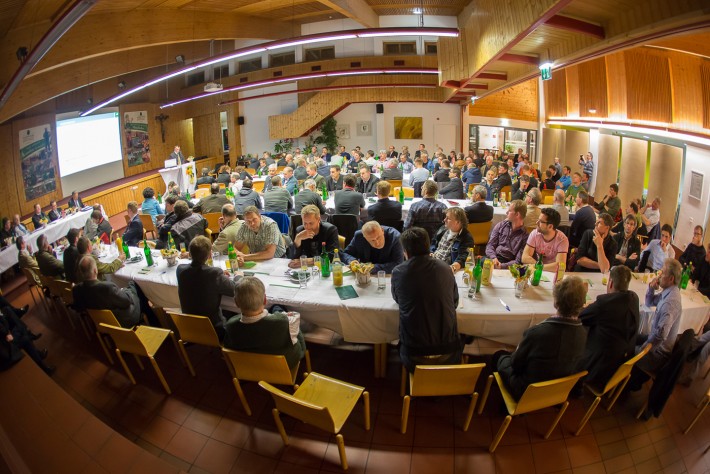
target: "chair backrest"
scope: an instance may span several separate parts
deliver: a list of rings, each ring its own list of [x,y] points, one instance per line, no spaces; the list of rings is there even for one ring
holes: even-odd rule
[[[515,415],[529,412],[548,407],[564,403],[567,399],[571,390],[580,378],[588,374],[586,370],[566,377],[535,383],[529,385],[519,400],[515,411]]]
[[[652,345],[648,344],[639,353],[621,365],[612,376],[606,384],[602,393],[606,393],[621,382],[625,378],[629,375],[634,365],[650,351]]]
[[[212,184],[198,184],[197,189],[210,189],[211,185]]]
[[[60,294],[61,297],[65,303],[65,304],[69,305],[73,305],[74,303],[73,293],[71,288],[63,288],[61,293]]]
[[[279,385],[293,385],[295,381],[295,377],[298,366],[297,364],[292,372],[289,368],[285,356],[281,355],[264,354],[236,351],[223,348],[223,353],[233,368],[237,378],[241,380],[258,381],[265,381]]]
[[[29,287],[34,286],[38,284],[37,281],[41,282],[39,275],[32,270],[32,269],[26,267],[21,269],[27,281]]]
[[[485,365],[483,362],[478,364],[448,365],[419,365],[415,367],[414,373],[410,375],[410,392],[412,396],[455,395],[469,395],[474,392],[478,379]]]
[[[170,310],[166,310],[172,321],[177,329],[179,336],[182,341],[214,347],[221,347],[219,339],[211,322],[208,317],[174,312]]]
[[[402,180],[392,179],[387,179],[384,181],[386,181],[391,185],[390,196],[395,196],[396,198],[397,194],[395,194],[395,189],[402,186]]]
[[[290,223],[289,234],[292,240],[294,240],[297,227],[301,225],[302,225],[302,216],[299,214],[294,214],[290,216]]]
[[[274,220],[277,224],[281,233],[284,234],[288,234],[290,225],[290,220],[288,214],[280,212],[263,212],[262,215],[266,216]]]
[[[345,236],[345,245],[349,244],[358,228],[358,217],[351,214],[333,214],[331,217],[331,222],[338,230],[339,235]]]
[[[500,192],[504,192],[505,194],[509,196],[512,189],[511,185],[506,185],[508,186],[503,186],[500,190]]]
[[[419,182],[415,182],[413,186],[413,197],[422,197],[422,193],[421,192],[424,181],[420,181]]]
[[[487,243],[489,239],[489,235],[491,230],[492,224],[492,220],[487,222],[477,223],[472,223],[468,224],[468,229],[473,237],[474,244],[481,245]]]
[[[264,192],[263,191],[265,185],[265,181],[253,181],[253,184],[252,189],[258,193]]]
[[[99,330],[101,324],[103,324],[120,327],[120,324],[111,310],[86,309],[87,312],[94,323]]]
[[[315,426],[331,433],[335,433],[335,423],[328,409],[301,400],[279,389],[264,381],[260,381],[259,385],[271,394],[277,409],[282,413],[289,415],[306,423]]]
[[[202,213],[203,218],[207,221],[207,225],[210,230],[214,233],[219,233],[219,219],[222,215],[221,212],[215,212],[211,213]]]
[[[51,292],[62,299],[66,304],[70,304],[64,297],[67,289],[71,295],[73,285],[72,283],[64,280],[53,279],[52,281]]]
[[[152,216],[148,214],[139,214],[139,217],[143,226],[144,230],[147,232],[156,230],[155,227]]]
[[[201,189],[196,189],[192,196],[196,199],[200,199],[204,197],[209,195],[211,191],[210,190],[209,188],[199,188]]]
[[[556,190],[548,189],[544,189],[540,191],[543,198],[547,197],[551,197],[554,195],[554,191]]]
[[[548,196],[543,196],[543,204],[546,205],[550,205],[554,204],[554,196],[552,195],[546,195]]]
[[[143,356],[150,357],[145,346],[137,335],[133,330],[119,327],[103,323],[100,323],[100,332],[110,335],[117,349],[121,351]]]
[[[46,276],[40,272],[38,276],[43,287],[49,289],[50,294],[54,295],[53,286],[54,288],[53,282],[54,278]]]

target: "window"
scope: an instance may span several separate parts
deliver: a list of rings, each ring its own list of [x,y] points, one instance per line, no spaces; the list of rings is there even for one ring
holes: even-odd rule
[[[187,75],[186,80],[186,86],[188,87],[193,86],[204,83],[205,81],[205,75],[203,70],[199,72]]]
[[[305,62],[334,59],[335,57],[335,50],[334,45],[330,47],[319,48],[309,49],[305,49],[304,62]]]
[[[219,67],[215,67],[213,71],[213,78],[216,80],[229,76],[229,65],[227,64]]]
[[[242,74],[254,71],[261,69],[262,65],[262,58],[260,57],[251,59],[238,62],[238,74]]]
[[[436,55],[437,53],[437,43],[435,42],[425,42],[425,55]]]
[[[274,54],[269,56],[269,67],[278,67],[293,64],[295,64],[295,51],[290,51],[292,52],[287,52],[278,54]]]
[[[416,42],[412,41],[413,42],[399,42],[395,43],[387,42],[383,43],[383,55],[417,55]]]

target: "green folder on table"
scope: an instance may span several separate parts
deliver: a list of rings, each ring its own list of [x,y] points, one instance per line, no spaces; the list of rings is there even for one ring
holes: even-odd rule
[[[253,268],[255,265],[256,267],[256,262],[252,261],[245,261],[242,266],[241,268],[248,269]]]
[[[336,287],[335,289],[337,293],[341,300],[353,299],[359,297],[356,291],[352,285],[345,285],[347,286]]]

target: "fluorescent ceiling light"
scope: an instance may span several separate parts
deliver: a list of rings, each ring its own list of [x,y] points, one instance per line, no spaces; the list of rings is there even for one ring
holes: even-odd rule
[[[357,35],[353,34],[348,34],[344,35],[336,35],[330,36],[309,38],[277,44],[271,46],[267,46],[265,50],[272,50],[292,46],[307,44],[318,42],[332,41],[357,38]]]

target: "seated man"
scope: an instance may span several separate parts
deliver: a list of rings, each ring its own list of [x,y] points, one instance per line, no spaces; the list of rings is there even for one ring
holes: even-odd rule
[[[337,214],[352,214],[359,218],[361,209],[365,208],[366,204],[362,193],[358,192],[355,188],[356,184],[356,178],[352,175],[346,175],[343,181],[343,189],[335,192],[334,196],[335,212]]]
[[[157,223],[158,237],[155,242],[156,244],[156,249],[162,249],[167,248],[169,240],[169,235],[173,225],[176,221],[177,217],[174,211],[174,205],[178,202],[178,197],[172,194],[167,194],[164,200],[166,215],[162,220]]]
[[[72,291],[75,305],[80,309],[100,309],[111,310],[121,326],[130,329],[141,322],[141,313],[145,313],[151,326],[160,327],[158,320],[149,304],[147,299],[135,282],[131,280],[126,288],[121,289],[113,282],[98,281],[98,271],[95,259],[90,256],[83,256],[79,261],[77,269],[77,275],[80,282],[73,287]]]
[[[312,258],[322,254],[324,244],[332,262],[334,248],[339,248],[338,231],[336,227],[329,223],[321,221],[319,209],[313,205],[307,205],[301,210],[302,225],[297,227],[295,237],[289,253],[293,260],[288,264],[292,268],[300,268],[300,257],[305,256],[309,258],[309,264],[312,264]]]
[[[284,241],[277,224],[274,220],[266,216],[262,216],[259,211],[255,206],[249,206],[244,211],[244,223],[237,232],[235,248],[239,257],[245,260],[257,261],[283,257],[286,252],[286,247]],[[248,247],[250,254],[244,254],[245,246]]]
[[[504,187],[511,186],[511,189],[514,189],[513,183],[509,173],[508,172],[508,167],[507,163],[500,163],[498,170],[498,176],[493,184],[493,188],[495,193],[500,193]]]
[[[445,263],[430,256],[430,244],[427,232],[418,226],[404,231],[400,238],[406,261],[394,268],[391,280],[392,297],[399,307],[399,324],[400,356],[402,363],[409,372],[413,372],[416,365],[460,364],[463,345],[457,329],[456,309],[458,304],[459,294],[454,275]]]
[[[560,215],[560,227],[570,227],[569,211],[565,204],[565,197],[564,192],[560,189],[554,190],[553,199],[553,203],[552,208],[556,210]]]
[[[645,345],[650,344],[652,348],[634,367],[629,385],[631,391],[639,389],[644,381],[648,379],[648,373],[654,374],[667,363],[670,357],[678,334],[682,309],[681,295],[678,286],[680,279],[682,268],[679,262],[673,259],[669,259],[664,262],[661,275],[652,279],[649,283],[645,299],[646,307],[656,307],[651,323],[649,334],[639,336],[637,340],[636,353],[640,352]],[[657,290],[662,290],[657,294]]]
[[[321,191],[325,187],[327,190],[326,178],[317,172],[318,166],[314,163],[309,163],[306,169],[308,177],[309,178],[314,180],[317,190]]]
[[[50,221],[51,222],[55,221],[63,217],[64,217],[64,211],[60,208],[58,206],[56,201],[52,200],[50,203],[50,210],[47,214]]]
[[[538,188],[531,188],[528,192],[525,200],[527,207],[527,212],[524,221],[524,225],[527,229],[531,229],[535,227],[541,212],[540,205],[542,201],[542,194]]]
[[[33,334],[16,313],[11,306],[5,305],[0,308],[0,337],[3,342],[1,346],[0,357],[0,371],[5,370],[21,359],[23,350],[27,353],[34,362],[47,374],[51,376],[55,370],[55,367],[47,365],[44,361],[48,353],[47,348],[39,352],[36,348],[33,341],[39,338],[42,334]]]
[[[197,179],[196,184],[197,186],[201,185],[206,184],[210,185],[216,182],[215,178],[211,176],[209,176],[209,168],[205,167],[203,167],[201,171],[201,176]]]
[[[463,187],[463,182],[461,179],[461,170],[457,168],[452,168],[448,170],[449,172],[449,182],[441,188],[440,193],[441,197],[445,199],[464,199],[465,197]]]
[[[283,186],[290,195],[293,195],[298,186],[298,181],[295,177],[293,168],[286,166],[283,170],[284,179],[283,182]]]
[[[421,158],[416,158],[414,161],[414,170],[410,172],[409,181],[409,186],[413,187],[415,183],[421,182],[425,182],[429,177],[429,173],[428,169],[424,168],[423,162]]]
[[[372,175],[369,166],[361,166],[359,169],[359,173],[360,177],[357,183],[357,191],[364,195],[370,196],[374,196],[376,192],[376,185],[379,180],[377,176]]]
[[[96,222],[92,219],[93,211],[98,211],[103,216],[100,204],[93,204],[93,210],[86,222],[84,228],[84,235],[92,241],[97,235],[97,226]]]
[[[192,212],[185,201],[180,200],[174,204],[175,221],[172,226],[170,232],[177,248],[181,248],[181,243],[187,248],[192,240],[196,237],[206,235],[207,222],[200,214]]]
[[[530,176],[522,175],[516,184],[517,186],[511,191],[511,195],[513,200],[521,200],[525,201],[527,194],[530,189]]]
[[[143,232],[143,225],[138,214],[138,204],[134,201],[130,201],[127,205],[127,212],[129,220],[128,225],[123,234],[123,241],[126,245],[136,247],[139,241],[143,240],[144,237]]]
[[[435,182],[450,182],[450,172],[451,168],[449,159],[445,159],[440,162],[440,166],[439,170],[435,172],[432,178]]]
[[[23,236],[28,235],[30,232],[26,226],[21,222],[20,214],[15,214],[12,221],[13,234],[16,238]]]
[[[124,266],[125,254],[121,252],[118,253],[118,257],[110,263],[104,263],[99,260],[99,258],[92,253],[93,248],[90,240],[85,237],[79,237],[76,247],[80,258],[84,256],[89,256],[95,260],[97,268],[97,276],[98,280],[105,280],[104,274],[112,274]],[[79,281],[75,271],[70,281]],[[68,269],[65,265],[65,270],[68,272]],[[68,273],[66,278],[70,278]]]
[[[272,187],[268,191],[264,192],[264,212],[279,212],[289,214],[293,208],[293,202],[290,194],[286,189],[281,186],[282,182],[280,176],[275,176],[271,178]]]
[[[212,246],[210,240],[203,236],[198,236],[189,244],[189,250],[192,261],[188,264],[179,264],[176,270],[180,303],[182,313],[205,316],[210,319],[220,340],[224,338],[224,328],[226,321],[221,309],[222,296],[235,297],[235,284],[220,268],[206,265],[212,254]]]
[[[629,283],[631,279],[631,269],[622,265],[612,267],[608,280],[606,294],[599,295],[594,302],[582,310],[579,317],[585,327],[589,328],[584,356],[577,370],[585,370],[589,372],[584,381],[597,389],[602,389],[620,365],[634,355],[634,349],[639,323],[639,300],[636,293],[628,290]]]
[[[596,214],[591,206],[588,205],[588,194],[584,191],[580,191],[575,197],[577,208],[574,219],[571,221],[569,237],[571,247],[578,247],[584,234],[588,230],[593,230],[596,224],[597,218]]]
[[[69,245],[65,249],[63,255],[63,260],[65,275],[68,281],[72,282],[76,282],[76,264],[77,264],[82,252],[77,249],[77,245],[80,235],[80,229],[70,229],[68,232],[66,237]]]
[[[224,345],[226,349],[265,354],[284,355],[287,361],[289,368],[293,370],[305,355],[306,347],[303,336],[299,329],[300,315],[291,313],[277,312],[271,314],[265,309],[266,299],[264,284],[257,277],[245,276],[236,284],[234,301],[241,310],[241,314],[234,316],[227,322],[225,330]]]
[[[21,269],[27,268],[31,271],[36,285],[41,289],[42,284],[39,278],[40,270],[37,261],[27,249],[27,244],[24,237],[21,236],[16,238],[16,242],[15,243],[18,250],[18,264]]]
[[[262,194],[272,189],[273,183],[272,179],[277,176],[277,167],[275,163],[269,165],[268,169],[268,173],[265,177],[264,186],[262,192]]]
[[[95,236],[99,238],[104,244],[110,244],[111,239],[111,235],[113,231],[112,227],[109,221],[106,219],[104,217],[100,210],[95,210],[91,212],[90,218],[96,226]]]
[[[639,209],[640,216],[646,231],[644,235],[648,235],[651,231],[655,225],[659,224],[660,220],[660,211],[661,199],[660,197],[656,197],[649,203]]]
[[[489,222],[493,219],[494,210],[492,206],[486,204],[485,200],[487,193],[486,188],[478,183],[473,189],[472,194],[472,198],[473,204],[465,208],[464,210],[469,223],[476,223]]]
[[[219,234],[218,236],[212,245],[213,251],[216,251],[226,255],[228,250],[228,246],[230,243],[234,246],[236,242],[236,237],[240,228],[242,223],[237,217],[235,209],[233,204],[229,203],[223,206],[221,211],[222,215],[219,219]]]
[[[569,246],[568,240],[564,233],[558,230],[560,216],[558,212],[551,208],[546,208],[542,210],[537,222],[537,226],[530,234],[523,252],[522,259],[522,264],[533,265],[537,262],[537,258],[542,254],[543,270],[548,271],[556,272],[560,263],[566,263]]]
[[[42,210],[40,204],[34,204],[34,212],[31,219],[35,230],[39,229],[44,225],[49,222],[49,218],[47,216]]]
[[[614,218],[618,215],[621,207],[621,201],[618,195],[618,186],[616,183],[612,183],[609,187],[609,191],[607,195],[600,201],[596,207],[602,212],[606,212],[607,213]]]
[[[234,200],[235,205],[235,209],[238,214],[243,214],[244,210],[245,209],[250,206],[255,206],[259,211],[262,207],[262,201],[259,195],[253,188],[253,183],[251,179],[247,179],[242,182],[242,187],[236,195]]]
[[[84,205],[79,195],[78,191],[72,191],[71,197],[68,202],[68,207],[71,208],[76,208],[80,209],[84,207]]]
[[[382,180],[377,183],[377,195],[378,201],[372,204],[367,208],[369,220],[373,220],[382,224],[386,224],[390,225],[394,223],[402,221],[402,204],[395,200],[390,199],[391,186],[389,182]]]
[[[444,224],[439,228],[431,242],[431,250],[433,257],[448,264],[454,273],[464,267],[470,248],[474,248],[474,243],[473,238],[467,228],[468,222],[466,216],[465,211],[459,207],[452,207],[447,209],[445,213]]]
[[[441,224],[444,219],[447,206],[443,203],[435,199],[438,189],[438,185],[431,180],[426,180],[422,186],[422,199],[412,204],[406,217],[403,228],[408,229],[412,227],[420,227],[426,230],[431,240],[436,232],[441,226]]]
[[[341,170],[340,166],[336,165],[330,165],[330,175],[326,179],[326,184],[328,192],[332,192],[343,189],[343,177],[341,174]]]
[[[527,212],[527,208],[524,202],[520,200],[514,200],[510,204],[506,213],[506,219],[500,222],[494,226],[489,237],[489,241],[486,247],[486,256],[492,260],[494,268],[499,269],[505,269],[514,264],[519,264],[522,260],[522,256],[528,237],[523,222]]]
[[[220,212],[223,205],[230,202],[226,195],[220,194],[220,187],[218,183],[214,182],[210,184],[210,194],[201,199],[193,208],[194,212],[203,214],[210,213]]]
[[[623,230],[612,237],[617,247],[617,253],[614,259],[614,265],[623,265],[632,270],[638,266],[640,251],[640,242],[636,234],[636,225],[637,221],[633,215],[627,215],[623,222]]]
[[[377,221],[369,221],[363,225],[362,230],[357,231],[342,255],[343,262],[348,264],[354,261],[362,263],[371,263],[375,265],[371,272],[376,275],[379,270],[391,274],[394,267],[403,262],[403,252],[399,239],[400,233],[392,227],[382,226]]]
[[[699,225],[695,225],[692,239],[682,254],[678,259],[681,264],[685,266],[691,263],[695,269],[699,268],[701,266],[706,254],[703,244],[703,227]]]
[[[700,266],[696,267],[691,277],[697,286],[699,292],[706,296],[710,297],[710,244],[709,244],[703,261]]]
[[[400,168],[396,158],[392,158],[387,161],[385,167],[381,175],[381,180],[403,180],[403,172],[404,164]],[[407,164],[408,168],[412,166],[405,158],[405,163]]]
[[[56,258],[45,234],[42,234],[37,240],[38,249],[34,256],[38,264],[41,273],[46,276],[64,278],[64,263]]]
[[[466,168],[462,176],[462,180],[466,188],[466,192],[473,186],[477,185],[481,182],[482,178],[481,171],[472,161],[466,165]]]
[[[565,192],[566,197],[572,196],[572,197],[576,198],[578,193],[581,191],[585,191],[582,185],[582,177],[579,172],[575,172],[572,176],[572,184],[568,186]]]
[[[568,166],[564,166],[562,169],[562,174],[556,184],[556,188],[564,191],[562,192],[566,192],[566,191],[572,183],[571,175],[571,168]]]
[[[609,270],[617,252],[616,243],[610,234],[610,230],[613,225],[613,220],[609,214],[601,213],[596,222],[595,229],[585,231],[578,249],[577,256],[577,261],[573,271],[578,272],[598,272],[605,273]]]
[[[508,390],[515,399],[519,400],[529,385],[533,383],[555,379],[571,375],[576,371],[583,357],[587,333],[578,317],[585,303],[586,289],[581,279],[576,276],[567,276],[553,287],[553,297],[556,314],[524,332],[522,340],[513,354],[501,351],[493,355],[493,363]]]
[[[298,214],[300,214],[302,208],[309,204],[314,205],[320,210],[321,214],[326,214],[326,209],[320,194],[316,190],[316,182],[310,178],[303,183],[303,189],[298,195],[294,197],[294,211]]]
[[[667,259],[673,259],[675,256],[675,252],[671,244],[672,227],[668,224],[664,224],[661,229],[660,240],[658,239],[651,240],[646,248],[641,254],[642,261],[645,253],[649,254],[646,264],[646,268],[650,268],[653,272],[659,270]]]

